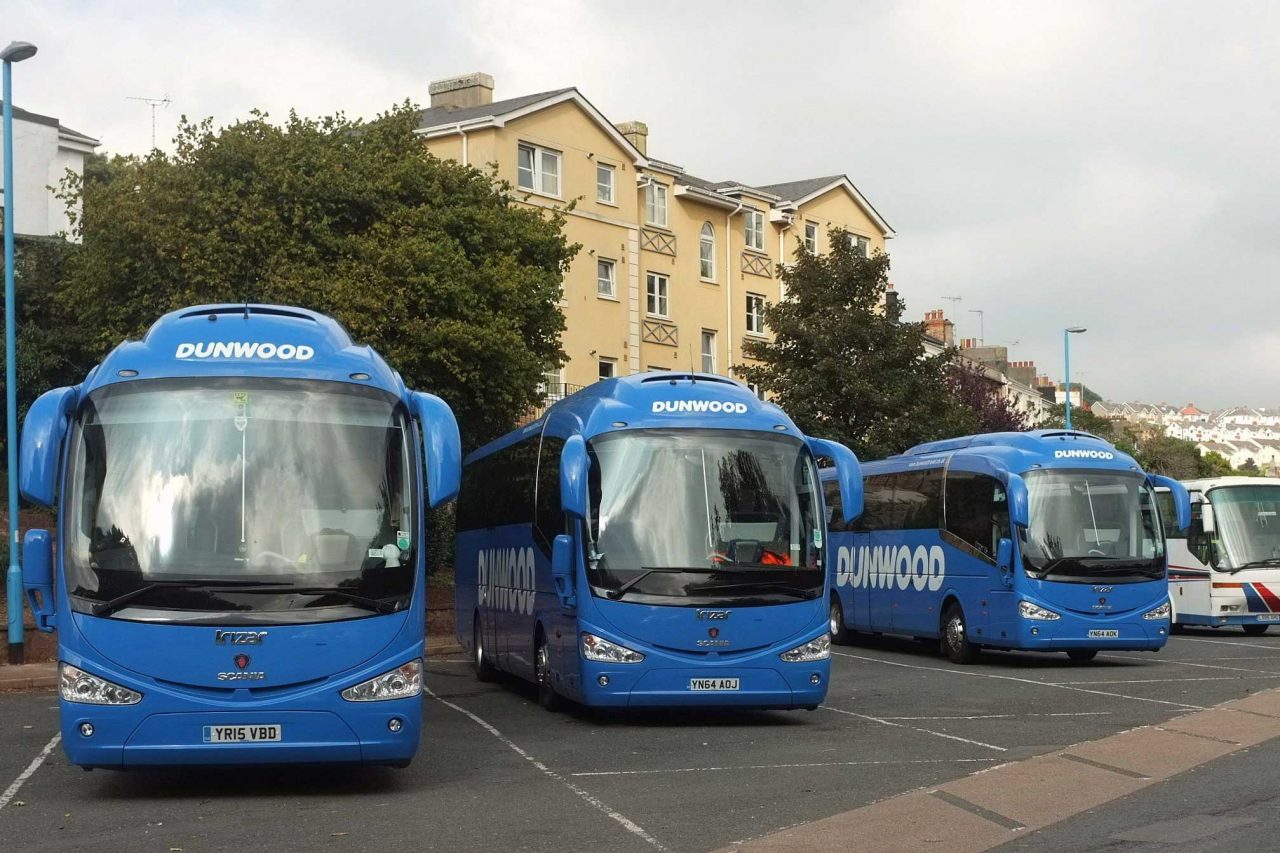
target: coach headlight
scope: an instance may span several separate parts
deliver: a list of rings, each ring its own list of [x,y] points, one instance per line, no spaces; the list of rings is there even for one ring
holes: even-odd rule
[[[1022,617],[1029,620],[1046,621],[1057,620],[1061,618],[1060,614],[1037,605],[1029,601],[1021,600],[1018,606],[1019,612]]]
[[[371,679],[344,690],[340,694],[344,700],[356,702],[390,700],[416,697],[422,693],[422,659],[416,658],[411,661]]]
[[[1145,620],[1162,620],[1170,618],[1171,611],[1170,604],[1167,600],[1156,608],[1144,613],[1142,618]]]
[[[831,645],[830,634],[824,634],[802,645],[789,650],[780,654],[780,659],[787,662],[811,662],[830,659]]]
[[[88,673],[66,663],[59,663],[59,685],[61,698],[69,702],[100,705],[130,705],[138,703],[143,698],[142,694]]]
[[[584,658],[594,661],[619,664],[630,664],[642,662],[646,658],[643,654],[604,639],[590,633],[584,632],[581,636],[581,653]]]

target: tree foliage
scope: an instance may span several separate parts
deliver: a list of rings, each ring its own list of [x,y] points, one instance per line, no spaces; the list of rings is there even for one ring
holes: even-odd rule
[[[1004,392],[1002,383],[992,380],[981,366],[958,359],[951,367],[948,374],[948,384],[954,398],[966,409],[972,413],[977,422],[975,432],[1025,431],[1033,425],[1029,414],[1018,411],[1014,403]]]
[[[744,344],[744,354],[762,363],[735,366],[737,375],[769,392],[805,432],[844,442],[863,458],[882,458],[924,441],[970,433],[979,428],[976,416],[956,400],[947,382],[954,349],[930,356],[923,351],[923,324],[902,322],[903,306],[897,301],[885,302],[889,258],[880,252],[868,259],[851,248],[844,232],[832,230],[829,253],[817,256],[801,249],[794,265],[780,268],[786,297],[765,309],[765,318],[776,339],[752,340]]]
[[[84,179],[65,180],[61,194],[70,203],[82,202],[84,214],[75,226],[84,243],[66,258],[60,302],[85,337],[73,358],[85,369],[124,338],[136,338],[162,313],[196,303],[259,302],[297,305],[335,316],[359,342],[373,346],[403,375],[409,386],[441,395],[456,411],[469,446],[509,430],[518,417],[536,403],[542,373],[564,363],[559,341],[565,322],[558,306],[563,272],[576,251],[562,235],[563,215],[515,205],[508,189],[477,170],[430,156],[415,133],[417,110],[406,103],[367,123],[336,116],[315,120],[291,115],[283,125],[272,124],[264,114],[216,131],[210,122],[180,122],[174,154],[94,160]]]

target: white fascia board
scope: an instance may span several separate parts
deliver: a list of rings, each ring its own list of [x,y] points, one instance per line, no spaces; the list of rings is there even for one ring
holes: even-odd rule
[[[686,198],[693,201],[732,210],[738,208],[738,203],[722,196],[692,186],[677,183],[674,193],[676,198]]]
[[[802,205],[824,194],[837,187],[842,187],[853,197],[855,201],[872,220],[883,233],[885,239],[890,239],[896,236],[895,232],[848,178],[845,177],[832,182],[805,196],[795,201],[795,205]]]

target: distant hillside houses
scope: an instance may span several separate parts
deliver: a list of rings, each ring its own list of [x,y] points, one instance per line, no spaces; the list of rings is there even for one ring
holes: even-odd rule
[[[1190,403],[1180,407],[1151,403],[1100,401],[1092,407],[1094,413],[1104,417],[1120,419],[1136,424],[1160,427],[1165,435],[1195,443],[1202,456],[1213,451],[1227,459],[1234,468],[1248,467],[1250,462],[1261,471],[1270,474],[1280,473],[1280,409],[1237,406],[1215,411],[1205,411]]]

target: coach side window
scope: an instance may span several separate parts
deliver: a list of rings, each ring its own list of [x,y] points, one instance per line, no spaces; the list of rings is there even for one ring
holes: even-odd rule
[[[565,443],[564,439],[543,435],[539,456],[536,504],[535,541],[549,558],[555,537],[565,532],[564,516],[560,500],[560,466],[561,456]]]
[[[881,474],[864,477],[864,512],[855,523],[853,529],[862,532],[897,529],[896,524],[892,475]]]
[[[942,479],[942,468],[929,469],[904,472],[894,475],[894,499],[900,519],[899,524],[900,529],[925,530],[936,530],[941,527]]]
[[[1010,537],[1010,529],[1007,498],[1003,484],[990,476],[961,472],[947,474],[945,486],[945,538],[952,544],[989,562],[994,560],[1000,538]]]
[[[534,520],[535,477],[537,470],[538,439],[536,435],[531,439],[527,439],[468,465],[464,470],[459,502],[457,521],[457,530],[474,530],[514,524],[531,524]]]
[[[829,532],[844,532],[847,528],[843,520],[842,505],[839,484],[836,480],[828,480],[823,483],[824,497]]]

